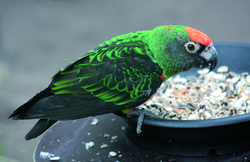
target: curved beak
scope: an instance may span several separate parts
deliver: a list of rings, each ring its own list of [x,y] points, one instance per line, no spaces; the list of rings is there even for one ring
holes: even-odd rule
[[[206,49],[200,54],[200,58],[202,59],[198,59],[198,64],[195,66],[198,68],[204,68],[210,66],[209,72],[213,70],[216,67],[218,59],[218,54],[212,43],[210,44],[206,47]]]

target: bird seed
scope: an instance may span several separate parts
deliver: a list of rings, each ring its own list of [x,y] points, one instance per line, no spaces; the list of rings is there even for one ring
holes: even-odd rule
[[[94,147],[95,143],[94,145],[94,142],[90,141],[90,142],[85,143],[85,147],[87,151],[88,150],[92,147]]]
[[[156,93],[152,100],[146,101],[148,102],[138,107],[151,112],[156,115],[158,115],[165,119],[180,120],[192,120],[213,119],[232,116],[245,114],[250,112],[250,76],[248,72],[245,72],[241,74],[237,74],[229,70],[227,66],[222,66],[218,68],[217,74],[213,71],[208,73],[209,69],[199,70],[197,76],[189,76],[185,78],[178,75],[170,78],[163,83]]]
[[[98,120],[97,118],[93,118],[92,122],[91,123],[92,126],[97,125],[99,121]]]
[[[111,151],[110,150],[109,155],[114,157],[115,155],[116,157],[117,153],[113,151]]]

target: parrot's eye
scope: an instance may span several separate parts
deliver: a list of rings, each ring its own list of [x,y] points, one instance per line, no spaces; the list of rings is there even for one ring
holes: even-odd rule
[[[193,51],[195,48],[196,47],[192,44],[188,44],[187,48],[188,48],[189,51]]]
[[[187,51],[188,52],[194,54],[197,52],[200,47],[199,45],[194,43],[195,42],[189,42],[184,45]]]

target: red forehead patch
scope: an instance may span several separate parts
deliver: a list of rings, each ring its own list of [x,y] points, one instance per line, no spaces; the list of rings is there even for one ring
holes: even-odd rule
[[[191,37],[189,38],[195,42],[203,44],[206,46],[210,44],[211,42],[212,44],[212,40],[204,33],[200,31],[189,27],[185,27],[184,29],[190,34],[187,36]]]

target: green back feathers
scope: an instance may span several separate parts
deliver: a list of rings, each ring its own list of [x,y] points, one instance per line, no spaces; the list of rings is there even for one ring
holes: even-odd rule
[[[150,50],[142,39],[148,35],[149,31],[140,31],[138,32],[121,35],[104,42],[94,49],[88,52],[88,53],[66,67],[62,69],[54,76],[51,86],[54,94],[74,94],[75,96],[79,96],[79,94],[95,96],[107,102],[115,102],[115,104],[120,105],[135,101],[135,100],[144,96],[149,96],[153,87],[155,92],[158,84],[151,84],[154,82],[161,82],[160,76],[163,70],[158,67],[158,64],[154,64],[148,56],[148,55],[152,55]]]

